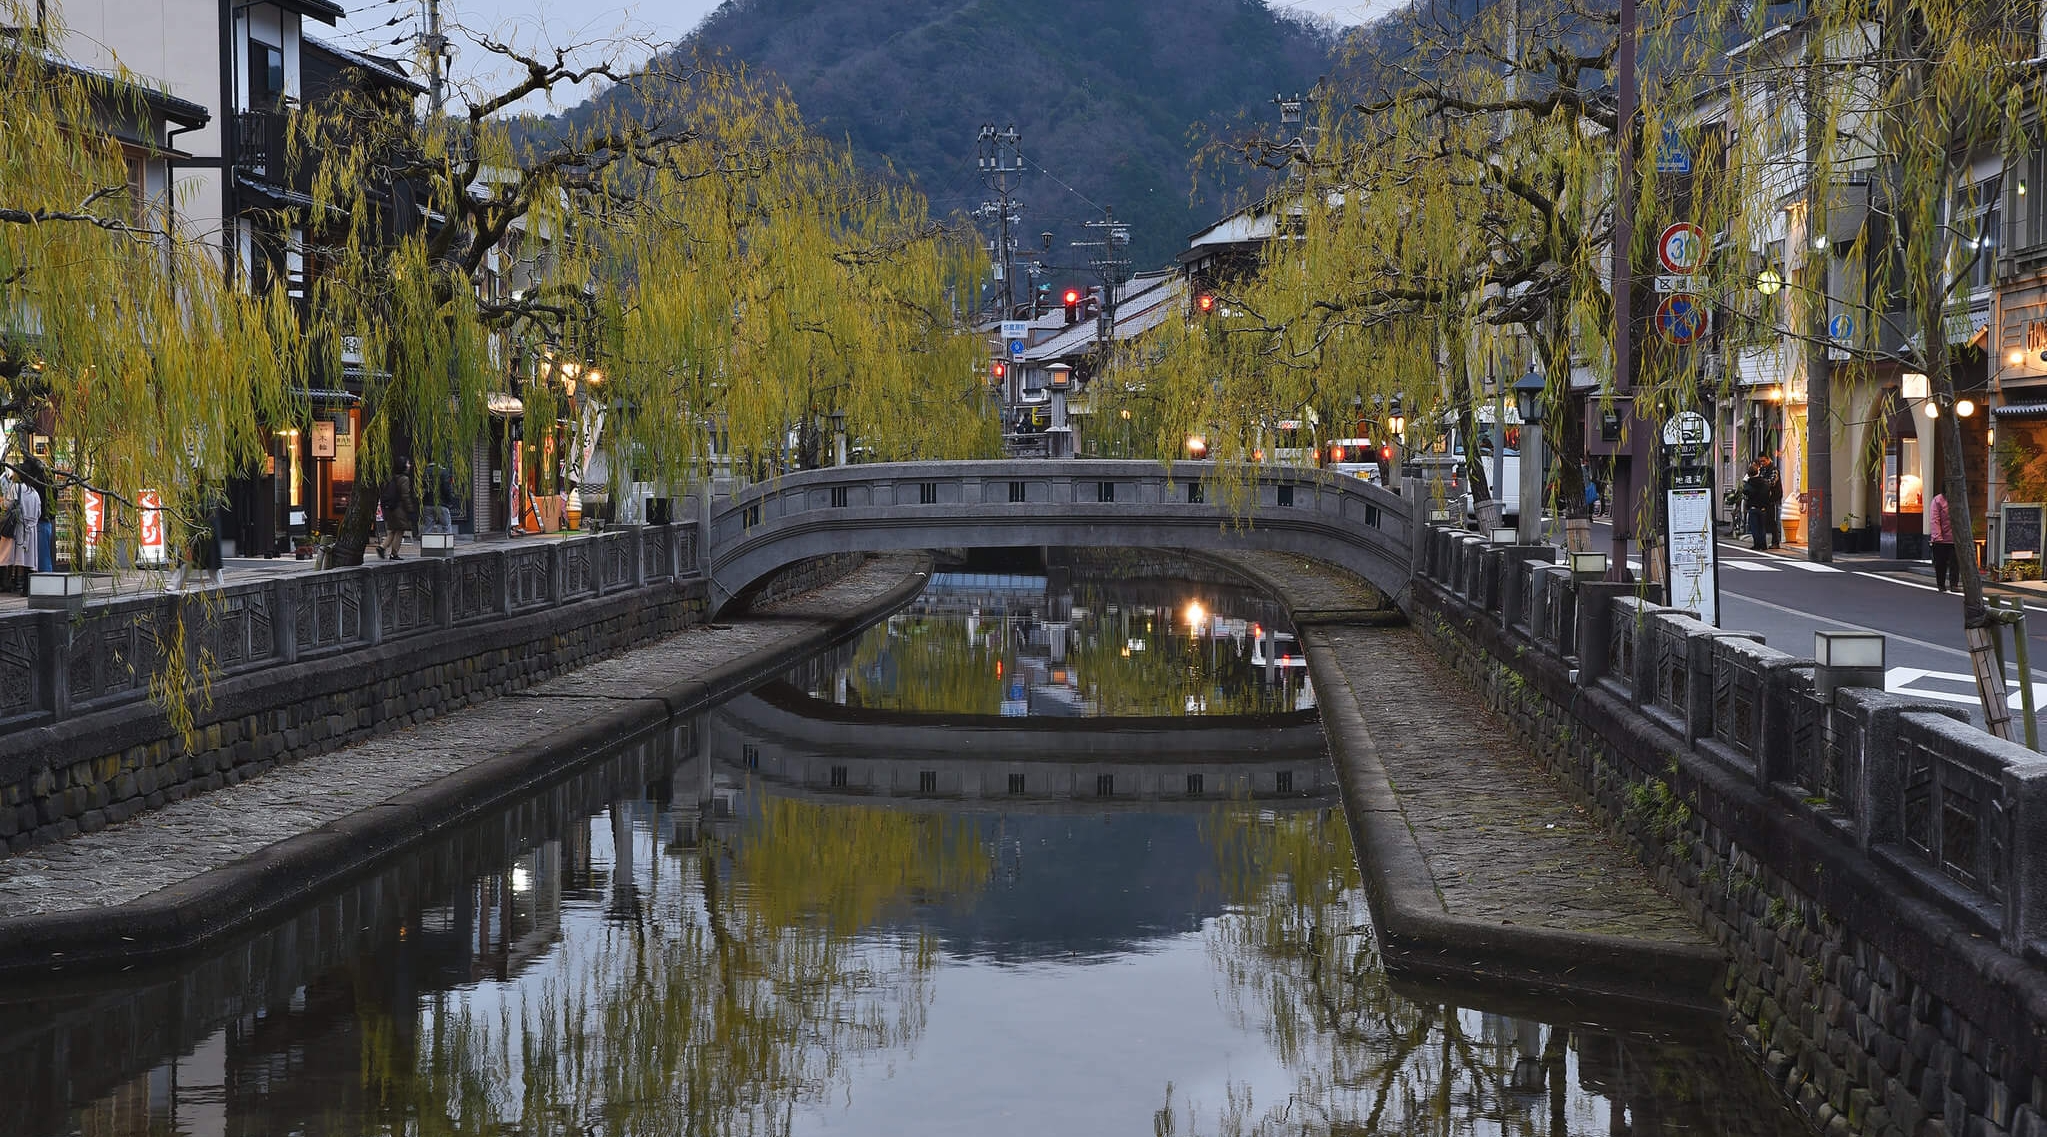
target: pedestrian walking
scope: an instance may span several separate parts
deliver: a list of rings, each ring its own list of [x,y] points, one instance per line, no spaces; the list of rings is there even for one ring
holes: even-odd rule
[[[29,575],[36,569],[41,515],[41,496],[33,487],[16,478],[12,469],[0,469],[0,575],[0,590],[27,596]]]
[[[425,480],[430,495],[422,508],[422,532],[453,534],[454,528],[450,504],[454,496],[452,473],[446,465],[437,463],[427,467]]]
[[[1770,507],[1771,488],[1764,471],[1764,460],[1759,458],[1751,461],[1743,486],[1743,494],[1749,531],[1753,549],[1760,551],[1768,549],[1771,530],[1767,514]]]
[[[1581,477],[1584,488],[1585,504],[1588,516],[1598,516],[1601,498],[1600,487],[1589,466],[1581,463]]]
[[[1784,496],[1782,477],[1774,458],[1766,455],[1762,459],[1762,470],[1767,491],[1766,518],[1768,541],[1767,548],[1774,549],[1780,547],[1782,538],[1782,527],[1781,504]]]
[[[1945,593],[1953,586],[1959,589],[1959,576],[1955,556],[1954,534],[1948,503],[1943,490],[1934,496],[1929,513],[1929,530],[1932,558],[1938,591]]]
[[[381,491],[380,502],[386,525],[386,531],[379,546],[379,558],[399,559],[404,531],[412,526],[414,493],[409,459],[399,457],[390,477],[386,479]]]
[[[35,490],[39,500],[40,518],[36,527],[36,571],[54,572],[54,519],[59,510],[59,501],[48,467],[31,451],[21,465],[22,483]]]

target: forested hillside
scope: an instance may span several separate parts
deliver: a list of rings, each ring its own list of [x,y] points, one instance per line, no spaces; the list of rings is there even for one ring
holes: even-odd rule
[[[1330,68],[1333,37],[1320,29],[1276,15],[1256,0],[733,0],[708,19],[685,48],[721,52],[786,84],[810,124],[827,136],[848,138],[866,164],[888,163],[917,182],[940,215],[971,209],[988,196],[975,170],[975,134],[984,121],[1019,128],[1030,169],[1021,186],[1025,256],[1052,230],[1055,263],[1077,260],[1065,243],[1086,237],[1080,222],[1099,216],[1088,202],[1111,207],[1130,224],[1138,267],[1167,262],[1188,235],[1227,208],[1252,181],[1233,163],[1196,163],[1196,155],[1210,140],[1274,121],[1273,93],[1306,90]]]

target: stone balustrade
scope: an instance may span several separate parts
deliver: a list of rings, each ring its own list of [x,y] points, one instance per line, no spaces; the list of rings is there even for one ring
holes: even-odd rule
[[[2047,1134],[2047,757],[1980,731],[1955,707],[1849,686],[1824,695],[1814,659],[1659,604],[1655,587],[1574,580],[1549,547],[1491,546],[1471,534],[1431,523],[1418,534],[1409,614],[1447,660],[1468,677],[1563,784],[1633,835],[1662,884],[1693,907],[1731,955],[1728,1007],[1770,1073],[1825,1132]]]

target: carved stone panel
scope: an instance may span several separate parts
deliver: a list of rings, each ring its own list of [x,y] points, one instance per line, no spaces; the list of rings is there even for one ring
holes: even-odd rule
[[[433,569],[424,563],[378,573],[376,579],[380,632],[386,641],[428,630],[435,626],[435,601]]]

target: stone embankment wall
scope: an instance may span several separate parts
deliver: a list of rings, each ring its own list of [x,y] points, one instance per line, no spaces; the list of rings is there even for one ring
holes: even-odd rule
[[[1849,687],[1828,700],[1815,687],[1814,664],[1640,599],[1629,586],[1574,582],[1547,550],[1488,546],[1469,535],[1433,527],[1422,539],[1413,594],[1414,623],[1559,778],[1641,848],[1664,888],[1683,902],[1730,956],[1723,995],[1731,1026],[1822,1133],[1922,1137],[2047,1137],[2047,758],[1956,723],[1950,709]]]
[[[709,589],[699,573],[695,524],[620,529],[600,535],[279,578],[200,594],[166,594],[89,607],[83,613],[31,612],[0,620],[0,847],[9,852],[105,827],[175,800],[261,775],[273,766],[342,747],[541,682],[627,648],[664,638],[706,620]],[[183,732],[149,692],[169,659],[204,681],[189,693],[190,729]],[[847,571],[850,563],[793,565],[763,588],[784,590],[784,578],[816,584]]]

